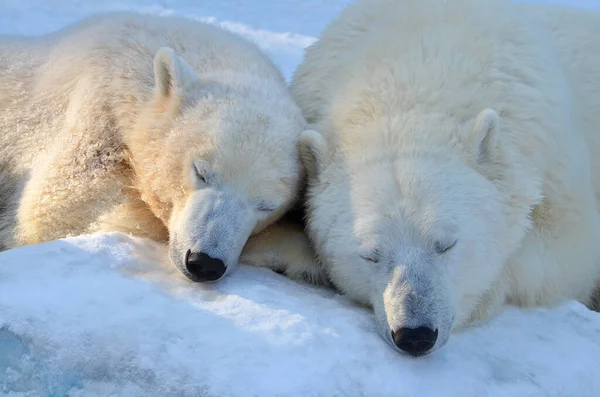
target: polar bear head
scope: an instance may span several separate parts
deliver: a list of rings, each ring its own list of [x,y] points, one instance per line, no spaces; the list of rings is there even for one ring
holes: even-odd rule
[[[128,145],[132,151],[132,159],[143,199],[169,229],[170,260],[186,275],[194,281],[215,281],[227,274],[236,264],[243,247],[251,235],[259,232],[282,216],[296,201],[302,178],[302,171],[297,148],[297,143],[305,122],[298,107],[286,93],[285,82],[253,81],[242,82],[236,80],[229,84],[218,81],[203,81],[189,65],[169,48],[161,48],[154,60],[155,86],[154,97],[143,114]]]
[[[445,138],[445,143],[419,139],[425,133],[416,135],[418,139],[398,145],[380,143],[375,132],[366,140],[348,150],[348,143],[329,134],[328,139],[315,132],[303,134],[300,146],[309,171],[309,185],[307,193],[308,233],[334,284],[344,293],[357,300],[373,307],[379,329],[384,339],[401,352],[414,356],[421,356],[432,352],[445,344],[456,327],[466,323],[477,304],[491,290],[503,267],[510,228],[507,223],[503,196],[494,182],[480,171],[499,161],[502,153],[499,141],[499,118],[495,111],[487,109],[451,133],[457,140]],[[404,128],[418,130],[418,126],[413,128],[403,123]]]

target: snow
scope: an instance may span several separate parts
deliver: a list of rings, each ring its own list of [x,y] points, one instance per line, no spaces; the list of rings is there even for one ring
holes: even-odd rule
[[[63,395],[70,388],[73,396],[175,396],[196,395],[219,396],[393,395],[549,396],[600,396],[600,316],[573,302],[552,310],[509,311],[488,325],[455,336],[446,347],[430,357],[416,360],[398,355],[379,337],[370,312],[325,289],[299,284],[264,269],[242,267],[233,275],[211,286],[190,283],[168,264],[164,247],[118,233],[73,238],[9,251],[0,255],[0,326],[6,326],[0,337],[3,355],[0,361],[0,390],[31,391],[29,395]]]
[[[379,336],[370,310],[358,306],[332,291],[294,282],[268,270],[242,266],[228,278],[211,285],[192,284],[169,265],[164,246],[114,232],[73,238],[0,252],[0,395],[5,396],[312,396],[579,396],[600,397],[600,315],[572,301],[553,309],[509,309],[488,324],[454,335],[446,347],[432,355],[421,359],[406,358],[393,351]],[[0,33],[39,34],[50,32],[93,12],[113,10],[131,10],[164,15],[178,15],[218,23],[258,43],[289,78],[306,48],[346,4],[348,0],[222,0],[216,1],[160,0],[105,1],[83,0],[0,0]],[[567,1],[576,7],[600,9],[600,0]]]

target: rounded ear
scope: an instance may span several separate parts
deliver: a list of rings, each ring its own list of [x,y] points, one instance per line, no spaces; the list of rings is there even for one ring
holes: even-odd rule
[[[182,93],[187,85],[200,80],[198,76],[191,66],[190,66],[182,59],[176,55],[174,50],[168,47],[161,47],[157,52],[154,59],[155,89],[159,98],[170,98],[178,94]]]
[[[498,144],[499,126],[500,120],[499,116],[495,110],[488,108],[481,111],[476,117],[471,131],[471,135],[475,142],[476,161],[479,163],[483,163],[492,159]]]
[[[308,130],[302,131],[298,143],[298,149],[300,156],[301,162],[308,176],[311,177],[317,174],[319,170],[319,164],[321,164],[327,152],[327,144],[324,138],[321,134],[314,130]]]

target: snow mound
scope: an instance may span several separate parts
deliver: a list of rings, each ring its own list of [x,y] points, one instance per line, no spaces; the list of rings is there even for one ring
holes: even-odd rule
[[[258,46],[281,70],[285,78],[289,80],[295,68],[301,59],[305,48],[316,41],[315,36],[293,33],[288,30],[280,31],[265,28],[264,26],[286,28],[300,27],[318,33],[328,20],[323,18],[323,14],[333,17],[335,12],[341,9],[347,1],[336,0],[339,4],[331,4],[319,11],[318,18],[314,18],[314,7],[298,6],[294,18],[289,19],[290,1],[283,1],[278,8],[276,2],[265,1],[252,4],[238,4],[238,0],[221,0],[210,5],[187,0],[157,2],[150,0],[121,1],[59,0],[20,0],[19,2],[0,0],[0,34],[40,35],[55,31],[83,18],[98,13],[120,11],[130,11],[154,15],[183,17],[217,25],[244,37]],[[240,11],[243,7],[243,21],[232,21],[227,17]]]
[[[328,290],[297,283],[265,269],[243,266],[225,279],[211,285],[192,284],[169,265],[164,246],[115,232],[78,237],[0,252],[0,394],[14,396],[334,396],[416,396],[600,396],[600,316],[575,302],[553,309],[509,310],[487,325],[455,335],[446,347],[429,357],[414,359],[398,355],[378,335],[371,312]]]

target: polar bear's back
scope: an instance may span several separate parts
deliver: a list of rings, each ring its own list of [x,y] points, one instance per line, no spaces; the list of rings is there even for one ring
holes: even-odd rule
[[[587,137],[595,152],[599,109],[599,34],[594,34],[600,27],[596,14],[571,10],[558,11],[542,5],[531,5],[531,14],[515,8],[516,4],[507,0],[424,0],[418,1],[356,0],[323,33],[320,40],[308,49],[305,59],[296,72],[292,86],[294,94],[305,115],[311,123],[328,122],[346,126],[342,138],[349,142],[347,146],[359,148],[372,138],[357,137],[361,132],[373,129],[373,120],[392,119],[415,113],[452,115],[456,124],[469,120],[484,107],[492,107],[502,114],[506,129],[515,132],[516,150],[526,152],[524,156],[533,156],[540,169],[546,169],[549,158],[577,155],[579,142]],[[540,147],[539,152],[530,154],[526,148],[535,146]],[[322,125],[317,125],[327,136],[330,129]],[[541,23],[536,25],[536,15]]]
[[[260,52],[256,46],[236,35],[212,24],[203,23],[185,18],[153,16],[124,12],[102,14],[86,19],[66,29],[59,36],[73,38],[72,42],[65,41],[65,46],[70,49],[75,43],[91,46],[94,51],[107,52],[114,56],[127,55],[131,60],[136,56],[146,59],[150,56],[150,65],[154,55],[160,47],[167,46],[172,48],[202,75],[224,70],[246,73],[271,74],[276,68]]]
[[[592,174],[597,195],[600,199],[600,156],[596,155],[600,152],[600,12],[591,11],[559,6],[543,5],[519,4],[529,17],[540,25],[549,35],[552,40],[562,65],[568,77],[570,88],[573,92],[572,98],[575,102],[574,111],[587,142],[591,154]]]
[[[527,38],[514,43],[508,35],[529,36],[528,28],[516,21],[505,0],[491,0],[484,3],[474,0],[424,0],[420,1],[358,0],[345,9],[342,13],[323,33],[320,40],[308,49],[305,59],[296,72],[293,87],[297,99],[309,121],[314,122],[327,113],[332,103],[338,105],[351,97],[364,97],[374,92],[381,100],[372,106],[380,108],[395,103],[397,109],[401,108],[399,103],[402,99],[397,93],[417,86],[426,98],[437,97],[444,105],[457,101],[456,90],[472,89],[476,84],[486,84],[499,77],[490,75],[498,69],[514,70],[514,66],[524,69],[537,61],[535,51],[529,51]],[[481,109],[464,109],[463,102],[454,107],[475,115]],[[510,51],[522,53],[519,61],[503,54]],[[417,98],[419,93],[407,92],[404,98]],[[384,92],[393,98],[383,98]],[[478,55],[469,58],[468,53]]]
[[[61,30],[39,38],[29,38],[14,36],[0,36],[0,62],[17,62],[13,70],[17,69],[20,61],[24,63],[45,62],[45,75],[52,76],[68,70],[70,75],[79,75],[96,71],[103,80],[111,81],[114,77],[136,75],[152,86],[153,80],[153,58],[159,48],[166,46],[172,48],[191,65],[201,77],[224,72],[251,74],[272,78],[280,73],[270,60],[264,56],[256,46],[237,35],[213,25],[176,17],[163,17],[125,12],[112,12],[89,17]],[[52,69],[64,65],[64,70]],[[77,69],[86,65],[86,70]]]
[[[30,163],[41,148],[56,142],[69,112],[82,112],[77,104],[85,100],[106,112],[103,116],[113,118],[120,131],[131,126],[142,105],[152,95],[154,84],[153,58],[160,47],[170,47],[196,70],[201,79],[227,86],[245,79],[246,84],[255,84],[258,79],[285,90],[285,81],[276,67],[256,46],[236,35],[218,27],[183,18],[151,16],[125,12],[103,14],[87,18],[59,31],[40,37],[0,36],[0,106],[3,110],[0,120],[0,157],[4,159],[15,157],[22,163]],[[4,152],[6,146],[10,151]]]
[[[325,118],[333,122],[339,115],[352,115],[351,119],[338,122],[363,125],[371,120],[394,118],[411,112],[451,114],[457,124],[471,119],[484,107],[493,107],[499,112],[512,112],[522,114],[523,103],[538,103],[541,115],[531,114],[523,118],[544,117],[556,113],[554,103],[548,103],[558,95],[560,80],[556,82],[556,64],[540,46],[540,41],[524,19],[510,8],[509,1],[493,0],[482,2],[475,0],[430,0],[397,2],[389,0],[359,0],[346,9],[342,15],[328,27],[318,42],[308,49],[304,62],[298,69],[292,87],[297,100],[310,122],[316,123]],[[554,125],[564,124],[564,120],[553,120]]]

